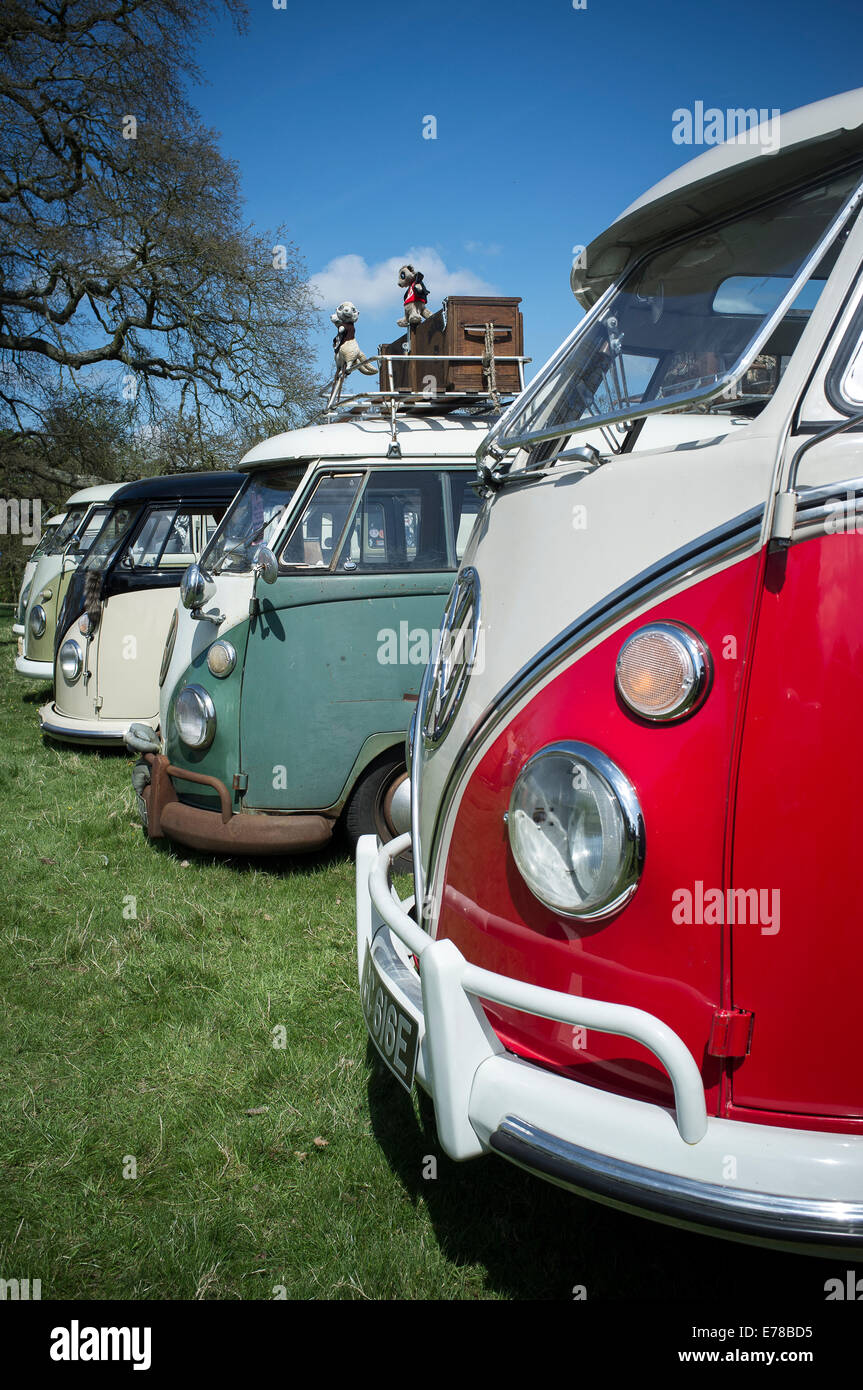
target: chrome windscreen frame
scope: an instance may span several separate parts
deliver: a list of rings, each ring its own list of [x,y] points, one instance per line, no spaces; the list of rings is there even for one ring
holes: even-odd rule
[[[568,436],[624,421],[631,421],[715,399],[730,391],[761,350],[808,280],[822,257],[863,199],[863,184],[860,180],[805,260],[785,295],[735,362],[709,389],[701,388],[633,409],[632,403],[602,415],[592,416],[524,433],[507,433],[509,426],[518,420],[570,351],[602,315],[621,285],[647,260],[659,252],[687,242],[717,226],[726,225],[732,218],[705,225],[671,241],[665,247],[655,246],[625,268],[540,371],[527,388],[508,408],[487,434],[476,455],[481,476],[499,482],[512,467],[512,451],[529,448],[551,439]],[[495,461],[489,466],[483,462],[490,451]]]

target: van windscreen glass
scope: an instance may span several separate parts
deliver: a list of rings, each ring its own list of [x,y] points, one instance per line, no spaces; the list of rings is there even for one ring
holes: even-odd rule
[[[772,390],[795,348],[835,260],[841,236],[847,235],[861,173],[859,168],[735,217],[650,253],[630,269],[574,335],[568,347],[509,410],[495,443],[504,449],[711,398],[723,392],[730,396],[757,354],[770,358]]]
[[[82,505],[67,508],[65,520],[54,529],[47,542],[44,553],[50,555],[60,554],[64,549],[78,528],[88,509]]]
[[[95,541],[89,544],[84,566],[86,570],[102,573],[106,571],[119,547],[128,536],[140,513],[140,506],[117,506],[112,510],[102,526]]]
[[[201,557],[201,565],[207,572],[234,574],[251,572],[253,551],[258,544],[272,546],[275,535],[292,502],[306,469],[302,466],[256,471],[233,502],[216,534]]]

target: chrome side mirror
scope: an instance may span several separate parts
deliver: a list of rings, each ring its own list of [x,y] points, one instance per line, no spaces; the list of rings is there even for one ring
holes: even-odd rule
[[[190,610],[198,609],[214,591],[214,586],[211,578],[197,563],[193,563],[186,570],[181,581],[180,590],[180,595],[183,606]]]
[[[267,546],[261,545],[256,547],[252,555],[252,562],[255,574],[268,584],[273,584],[278,576],[278,563],[274,554]]]

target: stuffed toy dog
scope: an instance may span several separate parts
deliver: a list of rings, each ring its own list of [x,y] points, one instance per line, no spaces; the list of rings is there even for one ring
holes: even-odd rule
[[[431,316],[426,306],[429,292],[423,281],[422,273],[408,263],[400,268],[398,278],[399,287],[405,289],[404,297],[405,315],[396,322],[401,327],[416,325]]]
[[[333,342],[333,346],[337,370],[345,376],[355,368],[367,375],[377,375],[376,369],[360,349],[355,336],[355,324],[360,313],[351,302],[347,301],[340,304],[330,317],[337,329]]]

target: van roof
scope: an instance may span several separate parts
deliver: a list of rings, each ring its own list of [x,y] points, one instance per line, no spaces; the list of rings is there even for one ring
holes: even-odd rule
[[[77,491],[68,498],[65,506],[68,507],[73,504],[82,504],[106,501],[112,497],[120,485],[116,483],[97,485]]]
[[[326,459],[331,460],[371,458],[386,460],[392,437],[391,422],[383,417],[342,420],[281,433],[257,445],[246,454],[238,466],[245,471],[285,461]],[[415,459],[440,456],[472,459],[491,424],[489,417],[400,415],[396,417],[396,436],[402,452],[402,460],[391,460],[394,464]]]
[[[686,163],[644,193],[587,247],[583,262],[574,266],[571,277],[573,292],[585,308],[589,308],[637,255],[643,255],[651,246],[752,203],[766,199],[863,156],[863,87],[780,114],[771,126],[769,118],[757,127],[762,139],[748,131],[730,141],[712,147]]]
[[[243,476],[239,473],[227,470],[193,471],[181,474],[152,476],[120,486],[116,491],[115,500],[121,502],[179,499],[185,501],[209,498],[232,499],[243,482]]]

